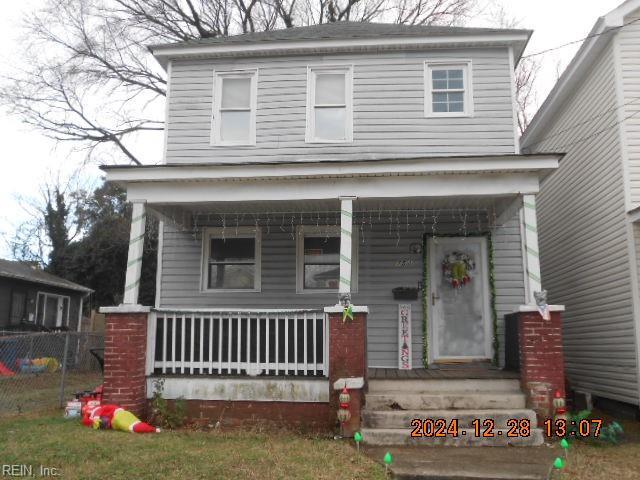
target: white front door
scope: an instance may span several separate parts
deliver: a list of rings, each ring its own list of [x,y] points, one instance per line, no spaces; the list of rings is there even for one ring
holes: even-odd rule
[[[489,359],[492,357],[492,328],[490,312],[487,239],[483,237],[440,237],[435,239],[429,239],[427,255],[429,263],[429,285],[427,290],[429,309],[429,360],[437,362]]]

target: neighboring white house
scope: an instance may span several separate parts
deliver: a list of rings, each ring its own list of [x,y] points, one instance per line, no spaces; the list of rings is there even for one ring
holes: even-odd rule
[[[331,24],[150,47],[168,75],[168,89],[165,156],[161,165],[105,167],[107,180],[125,186],[134,213],[124,306],[109,313],[119,315],[136,303],[145,210],[161,219],[156,303],[150,314],[146,372],[148,396],[152,380],[164,377],[168,395],[200,402],[233,401],[311,403],[311,411],[323,412],[329,399],[331,372],[343,377],[366,377],[366,368],[396,378],[428,378],[438,367],[457,393],[445,398],[468,397],[470,408],[525,407],[517,376],[505,378],[489,363],[504,364],[506,315],[517,311],[536,312],[532,293],[540,289],[534,202],[540,180],[557,168],[561,154],[520,155],[515,125],[514,72],[531,31],[338,22]],[[355,314],[367,314],[365,335],[348,341],[331,337],[328,313],[342,312],[338,302],[356,304]],[[336,346],[364,356],[364,374],[348,371],[356,359],[336,361],[329,352]],[[455,380],[494,378],[499,383],[463,388]],[[561,372],[539,397],[564,389]],[[446,365],[474,362],[473,368],[446,375]],[[106,372],[105,393],[117,388]],[[408,437],[403,425],[401,442]]]
[[[522,152],[566,151],[560,169],[544,182],[538,198],[539,235],[543,284],[549,291],[550,301],[565,304],[564,330],[566,369],[571,386],[578,391],[635,405],[639,405],[638,352],[640,337],[640,292],[638,288],[638,272],[640,257],[640,108],[640,0],[629,0],[597,20],[589,35],[534,118],[521,140]]]

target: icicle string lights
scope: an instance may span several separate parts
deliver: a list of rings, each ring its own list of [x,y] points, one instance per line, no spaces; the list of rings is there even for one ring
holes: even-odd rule
[[[355,211],[353,217],[354,230],[360,234],[359,243],[364,245],[377,236],[385,236],[395,239],[394,246],[399,247],[403,236],[413,239],[418,232],[411,232],[411,225],[419,226],[421,233],[429,231],[434,238],[441,235],[459,234],[464,237],[473,234],[483,233],[497,227],[497,209],[493,206],[488,208],[410,209],[371,209]],[[326,243],[339,230],[340,218],[339,210],[299,211],[252,212],[248,213],[234,212],[225,213],[209,212],[192,212],[169,215],[162,213],[161,218],[166,221],[171,221],[180,231],[191,233],[197,242],[199,233],[203,228],[214,227],[220,228],[223,241],[231,234],[238,235],[241,227],[252,226],[254,230],[264,227],[263,235],[269,236],[273,233],[271,227],[274,223],[280,227],[275,232],[286,234],[295,240],[297,225],[313,225],[324,238]],[[379,226],[387,222],[387,230],[379,230]]]

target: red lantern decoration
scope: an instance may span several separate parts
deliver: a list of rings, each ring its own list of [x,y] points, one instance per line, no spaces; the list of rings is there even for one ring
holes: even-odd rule
[[[345,386],[339,395],[339,408],[337,414],[338,419],[342,425],[351,418],[351,414],[349,410],[349,405],[351,398],[348,390]]]
[[[557,420],[563,420],[567,421],[568,417],[565,398],[563,396],[561,391],[557,390],[554,395],[553,404],[555,412],[554,413],[554,418],[557,422]]]

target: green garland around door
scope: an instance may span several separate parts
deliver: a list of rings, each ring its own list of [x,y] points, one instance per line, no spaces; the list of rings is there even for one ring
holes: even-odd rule
[[[499,363],[499,349],[500,347],[498,333],[498,317],[496,307],[496,298],[495,277],[494,256],[493,243],[491,234],[486,234],[488,247],[488,259],[490,299],[490,306],[492,319],[493,337],[493,352],[494,350],[493,363],[496,367]],[[424,368],[428,368],[429,364],[428,337],[428,318],[429,276],[428,241],[428,236],[425,234],[423,238],[423,290],[422,299],[423,321],[423,364]],[[486,236],[483,234],[477,235],[467,235],[468,237],[475,236]],[[445,237],[448,235],[441,235],[440,236]],[[459,235],[450,235],[454,237]]]
[[[422,305],[423,317],[423,364],[424,368],[428,368],[429,364],[428,339],[428,305],[429,279],[428,256],[428,247],[427,236],[426,233],[423,237],[423,285]]]
[[[493,362],[494,366],[498,366],[499,362],[499,351],[498,322],[498,318],[496,306],[495,270],[494,265],[494,253],[492,235],[487,235],[488,247],[489,275],[490,303],[492,319],[493,337],[493,352],[494,350]]]

